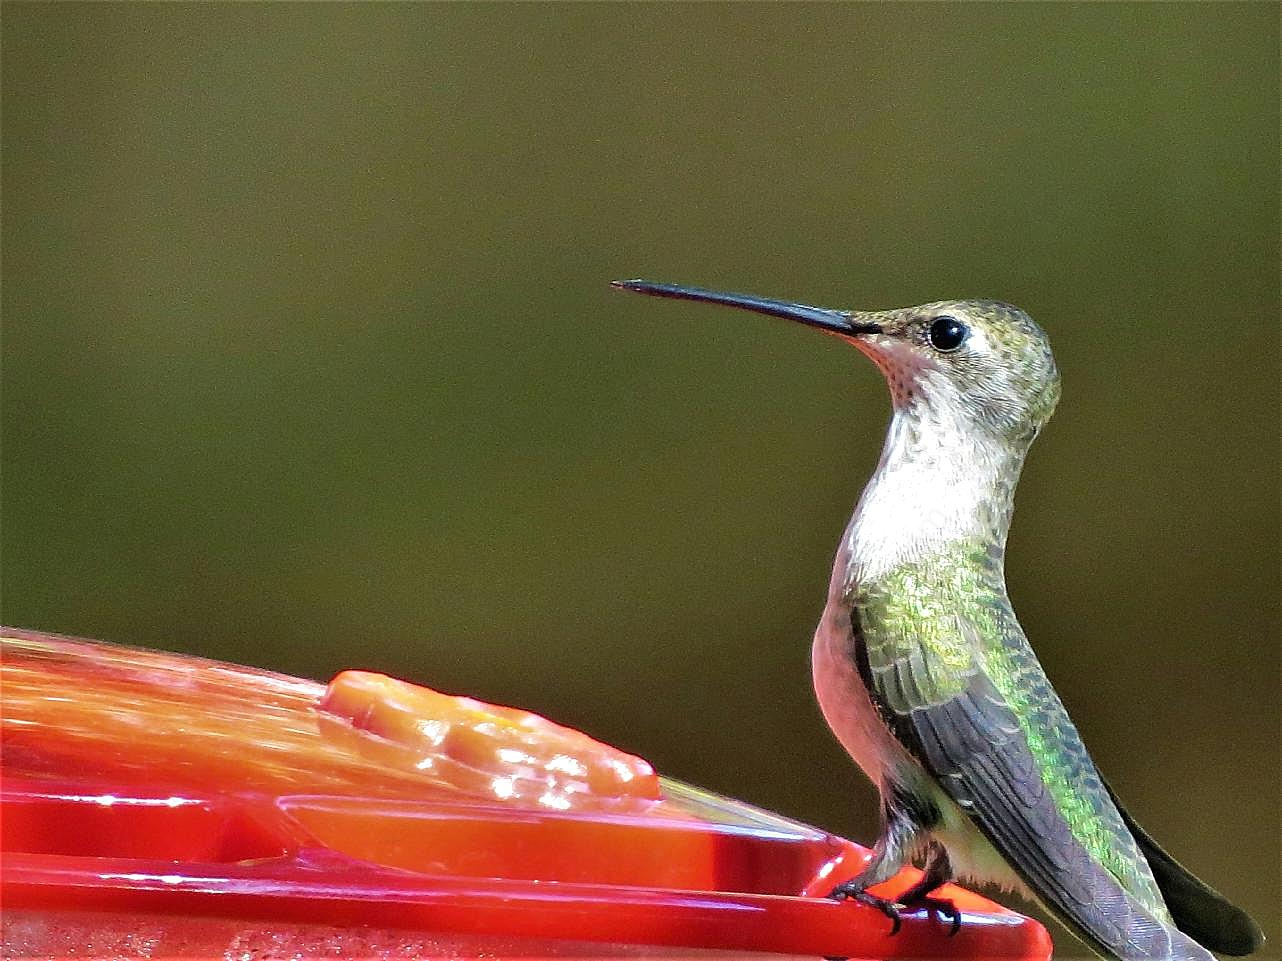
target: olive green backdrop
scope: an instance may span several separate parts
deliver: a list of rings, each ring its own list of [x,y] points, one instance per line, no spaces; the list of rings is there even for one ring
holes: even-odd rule
[[[636,275],[845,306],[882,307],[977,295],[1021,304],[1049,330],[1065,377],[1064,401],[1027,467],[1010,548],[1010,587],[1028,632],[1098,759],[1140,817],[1177,855],[1255,911],[1279,944],[1279,24],[1276,5],[333,5],[30,5],[3,4],[3,617],[9,624],[200,653],[320,678],[357,666],[540,711],[649,758],[662,771],[867,841],[875,833],[875,795],[829,737],[811,697],[808,653],[836,538],[879,452],[889,404],[876,370],[842,343],[767,318],[618,294],[607,281]]]

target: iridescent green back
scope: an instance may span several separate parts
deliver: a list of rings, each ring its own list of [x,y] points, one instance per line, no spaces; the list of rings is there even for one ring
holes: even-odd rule
[[[882,707],[901,716],[963,696],[979,673],[985,676],[1016,718],[1037,773],[1076,841],[1150,913],[1164,921],[1170,918],[1149,866],[1135,844],[1064,707],[1046,677],[1014,615],[1005,590],[1000,550],[979,539],[951,544],[941,552],[898,567],[876,581],[855,588],[852,598],[875,690],[872,694]]]

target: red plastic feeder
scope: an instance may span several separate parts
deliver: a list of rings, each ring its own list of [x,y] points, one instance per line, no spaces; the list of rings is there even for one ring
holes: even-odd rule
[[[822,896],[865,863],[867,850],[824,832],[654,774],[648,763],[527,712],[442,694],[374,674],[347,672],[325,685],[203,659],[9,630],[0,642],[3,712],[0,871],[5,955],[135,958],[503,958],[564,957],[725,958],[748,952],[869,959],[908,958],[1050,959],[1050,939],[1039,924],[958,887],[943,892],[963,911],[960,931],[949,937],[950,920],[923,912],[907,915],[897,935],[879,911]],[[878,891],[890,895],[910,885],[918,872],[908,870]]]

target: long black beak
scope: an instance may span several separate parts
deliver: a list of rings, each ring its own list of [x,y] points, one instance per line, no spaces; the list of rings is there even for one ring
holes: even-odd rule
[[[851,312],[841,311],[770,299],[744,294],[713,291],[701,288],[637,280],[613,281],[613,287],[655,296],[717,303],[791,320],[834,334],[848,336],[881,332],[880,324],[857,322]]]

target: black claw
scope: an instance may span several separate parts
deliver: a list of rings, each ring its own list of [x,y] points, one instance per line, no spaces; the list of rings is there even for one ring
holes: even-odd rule
[[[902,925],[900,907],[896,902],[869,893],[851,880],[838,885],[830,892],[829,897],[835,900],[851,899],[857,902],[877,909],[893,922],[888,936],[895,936],[900,930]]]
[[[851,881],[846,881],[837,885],[828,893],[827,897],[832,900],[841,901],[849,898],[856,897],[863,889],[856,885]]]
[[[960,930],[962,921],[960,911],[952,901],[946,899],[929,897],[923,897],[912,902],[913,908],[919,905],[950,919],[949,937],[955,936]]]

